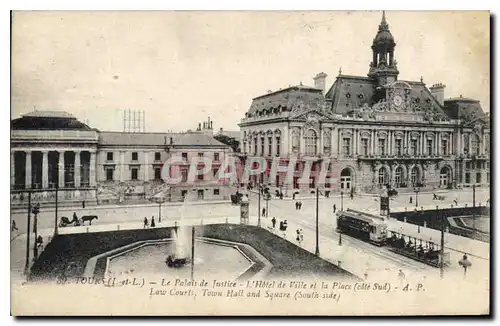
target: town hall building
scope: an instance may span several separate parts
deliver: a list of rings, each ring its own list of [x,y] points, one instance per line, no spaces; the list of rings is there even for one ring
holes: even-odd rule
[[[243,160],[256,156],[265,158],[268,162],[268,169],[259,176],[254,176],[253,182],[302,191],[308,191],[314,188],[324,188],[334,192],[378,193],[388,185],[400,191],[412,191],[416,188],[420,189],[453,188],[476,186],[488,186],[490,182],[490,117],[484,113],[479,101],[463,97],[445,99],[445,85],[438,83],[429,87],[422,81],[408,81],[400,79],[395,52],[396,45],[384,13],[371,48],[372,54],[367,76],[352,76],[339,73],[331,87],[326,91],[326,73],[319,73],[314,78],[314,87],[302,85],[293,86],[256,97],[239,125],[241,130],[241,156]],[[271,162],[276,156],[281,158],[281,165],[287,165],[292,157],[298,157],[292,185],[285,185],[285,172],[279,173],[271,180]],[[311,173],[308,183],[299,182],[308,163]],[[319,177],[321,168],[327,169],[327,177],[330,181],[322,181]]]

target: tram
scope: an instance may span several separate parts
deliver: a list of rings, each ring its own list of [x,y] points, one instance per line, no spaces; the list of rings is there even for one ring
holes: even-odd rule
[[[339,211],[337,214],[337,231],[372,243],[378,246],[384,246],[387,236],[387,230],[388,224],[386,219],[380,216],[359,211],[351,209],[347,209],[346,211]]]

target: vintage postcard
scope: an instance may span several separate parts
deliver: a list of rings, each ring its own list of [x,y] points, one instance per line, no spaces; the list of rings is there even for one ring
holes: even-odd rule
[[[342,316],[490,315],[490,178],[491,160],[490,77],[490,13],[486,11],[295,11],[143,11],[13,11],[12,19],[10,191],[11,305],[12,315],[91,316],[291,315]]]

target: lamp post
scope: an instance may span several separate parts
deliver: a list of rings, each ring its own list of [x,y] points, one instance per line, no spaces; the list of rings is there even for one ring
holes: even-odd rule
[[[343,192],[342,190],[340,194],[341,196],[341,211],[343,211]]]
[[[26,256],[24,274],[27,275],[29,274],[29,260],[30,242],[30,237],[31,231],[30,233],[31,215],[31,193],[32,192],[28,191],[28,207],[27,226],[27,237]]]
[[[34,238],[33,257],[34,262],[37,259],[38,255],[38,236],[37,227],[38,221],[37,217],[40,211],[40,205],[38,202],[33,208],[32,212],[34,216],[33,228],[34,234]]]
[[[261,185],[259,182],[258,191],[258,227],[262,226],[261,225]]]
[[[440,252],[441,257],[440,260],[440,277],[443,278],[444,276],[444,215],[439,213],[439,206],[436,206],[436,209],[440,217],[441,223],[441,248]]]
[[[193,224],[192,228],[192,232],[191,255],[191,280],[194,280],[194,267],[195,257],[194,259],[195,251],[195,228]]]
[[[54,225],[54,237],[58,235],[58,186],[58,181],[55,186],[55,208]]]
[[[415,207],[418,207],[418,194],[420,190],[418,187],[414,187],[414,191],[416,195],[415,200]]]
[[[464,278],[466,277],[467,269],[472,265],[468,258],[466,254],[464,254],[462,259],[458,262],[460,266],[464,268]]]
[[[316,244],[315,255],[318,256],[319,256],[320,252],[319,254],[319,190],[317,186],[316,191]]]

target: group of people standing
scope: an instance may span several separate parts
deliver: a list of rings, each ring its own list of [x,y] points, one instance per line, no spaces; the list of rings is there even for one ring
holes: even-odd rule
[[[146,216],[144,219],[144,224],[143,228],[145,229],[150,227],[153,228],[156,226],[155,219],[153,215],[151,218],[151,224],[149,224],[149,221]]]
[[[296,210],[301,210],[302,206],[302,202],[301,201],[297,201],[296,200],[295,205]]]

